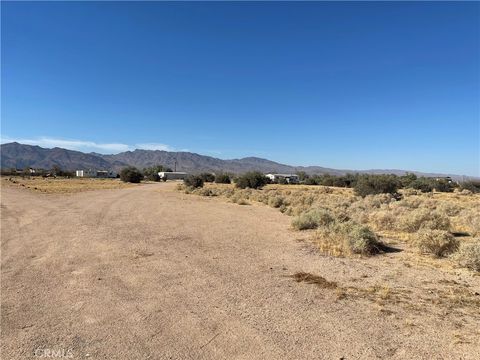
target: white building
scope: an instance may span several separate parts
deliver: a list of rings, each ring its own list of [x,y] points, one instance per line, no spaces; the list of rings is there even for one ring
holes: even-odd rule
[[[299,178],[298,175],[294,174],[266,174],[265,176],[271,180],[272,182],[276,183],[282,180],[284,180],[288,183],[291,184],[295,184],[299,182]]]
[[[115,178],[117,177],[117,173],[113,171],[105,170],[94,170],[90,169],[88,170],[76,170],[76,176],[78,177],[99,178]]]
[[[187,173],[183,172],[159,172],[158,174],[161,180],[165,181],[170,180],[183,180],[187,177]]]

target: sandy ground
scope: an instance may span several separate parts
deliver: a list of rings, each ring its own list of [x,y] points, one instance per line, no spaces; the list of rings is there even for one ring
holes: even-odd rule
[[[85,192],[69,196],[41,194],[3,187],[1,203],[1,299],[2,359],[23,359],[62,355],[67,358],[115,359],[480,359],[480,316],[475,296],[480,296],[480,278],[465,270],[445,270],[408,263],[403,252],[390,253],[372,258],[354,259],[323,257],[300,238],[300,234],[289,229],[290,218],[267,206],[241,206],[223,202],[219,199],[186,195],[174,190],[174,184],[162,183],[123,189]],[[295,281],[289,276],[299,271],[306,271],[336,282],[340,289],[332,289]]]

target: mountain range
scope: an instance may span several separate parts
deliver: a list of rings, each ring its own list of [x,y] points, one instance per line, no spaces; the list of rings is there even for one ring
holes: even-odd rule
[[[291,166],[260,158],[254,157],[226,160],[189,152],[176,152],[156,150],[137,150],[108,155],[93,153],[87,153],[55,147],[50,149],[13,142],[0,145],[1,163],[1,169],[10,168],[23,169],[27,167],[49,169],[56,165],[65,170],[89,169],[118,171],[125,166],[134,166],[140,169],[161,164],[177,170],[192,173],[196,173],[204,171],[213,172],[222,172],[241,173],[254,170],[266,173],[294,173],[300,171],[304,171],[309,174],[321,174],[342,175],[348,172],[370,173],[379,174],[383,173],[401,175],[405,174],[408,170],[386,169],[356,170],[343,170],[314,166]],[[426,173],[416,171],[409,171],[421,176],[448,176],[459,179],[465,178],[459,175]]]

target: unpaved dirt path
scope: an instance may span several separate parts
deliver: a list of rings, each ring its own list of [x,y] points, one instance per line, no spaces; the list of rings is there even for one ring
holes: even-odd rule
[[[308,271],[340,283],[373,282],[404,270],[406,281],[430,275],[428,268],[416,275],[388,262],[397,254],[386,255],[381,259],[337,259],[320,256],[303,243],[295,241],[299,234],[289,230],[290,219],[273,209],[262,206],[241,206],[214,199],[182,194],[174,190],[174,184],[146,184],[135,188],[87,192],[68,196],[46,195],[6,188],[2,189],[2,249],[1,297],[2,359],[46,358],[45,354],[62,355],[67,358],[112,359],[342,359],[478,359],[480,355],[478,339],[475,335],[475,318],[441,313],[409,313],[400,307],[398,311],[382,311],[376,303],[366,299],[342,299],[332,290],[296,282],[287,276],[299,271]],[[381,276],[378,269],[387,269],[392,268]]]

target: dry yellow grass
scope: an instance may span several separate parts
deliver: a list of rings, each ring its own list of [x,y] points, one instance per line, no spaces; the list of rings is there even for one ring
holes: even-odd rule
[[[23,177],[18,177],[2,176],[1,181],[2,186],[24,188],[33,191],[52,194],[69,194],[92,190],[113,189],[117,189],[134,186],[134,184],[125,183],[117,179],[102,179],[80,178],[61,178]]]
[[[337,223],[351,222],[367,226],[389,243],[395,242],[404,243],[413,248],[417,242],[419,232],[426,230],[444,230],[456,235],[460,243],[469,242],[480,235],[480,194],[440,193],[421,193],[409,190],[403,191],[403,198],[398,201],[388,194],[373,195],[363,198],[355,196],[352,189],[320,186],[292,185],[268,185],[260,190],[236,188],[233,184],[215,184],[207,183],[203,189],[190,190],[179,187],[186,192],[204,196],[218,196],[223,197],[234,203],[261,203],[277,209],[283,213],[293,217],[292,223],[299,229],[298,222],[302,220],[301,214],[305,214],[314,209],[325,209],[335,218]],[[322,253],[341,257],[346,254],[341,249],[340,235],[323,224],[319,224],[317,230],[313,232],[312,239]],[[311,229],[317,226],[305,226],[304,229]],[[325,234],[333,235],[327,238]]]

